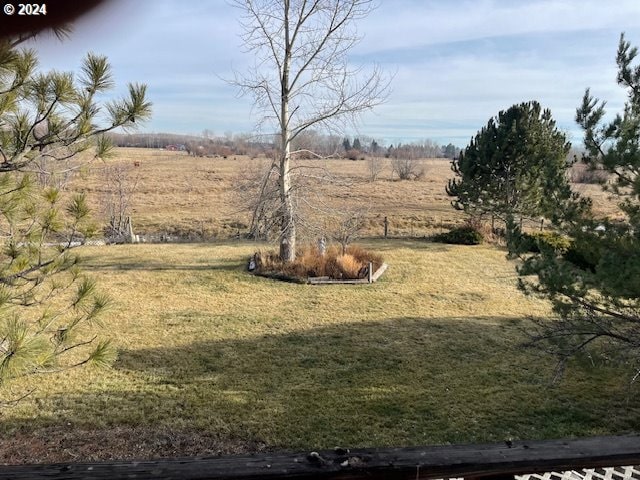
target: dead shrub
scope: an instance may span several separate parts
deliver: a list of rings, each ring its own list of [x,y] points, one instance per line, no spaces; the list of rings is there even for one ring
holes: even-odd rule
[[[343,273],[337,261],[337,257],[328,257],[325,263],[325,267],[324,276],[327,276],[331,278],[338,279],[343,279]]]
[[[480,216],[470,216],[461,224],[451,224],[447,226],[448,230],[456,230],[461,228],[474,230],[479,233],[483,240],[489,243],[504,246],[505,230],[499,226],[501,221],[497,218],[493,221],[494,226],[492,226],[491,218]]]
[[[370,182],[375,182],[384,169],[385,167],[385,163],[383,159],[379,157],[373,156],[367,159],[367,164]]]
[[[261,271],[265,272],[272,271],[276,271],[282,267],[282,263],[279,257],[275,252],[271,252],[257,251],[254,256],[255,262],[255,267],[256,271]]]
[[[399,180],[421,180],[425,175],[425,168],[416,158],[406,158],[400,157],[392,159],[392,176],[397,173]]]

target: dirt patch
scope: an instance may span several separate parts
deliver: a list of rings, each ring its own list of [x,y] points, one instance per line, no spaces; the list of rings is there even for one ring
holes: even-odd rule
[[[167,457],[213,456],[266,451],[266,445],[260,442],[245,442],[238,440],[221,439],[199,432],[178,432],[167,429],[154,429],[146,427],[121,427],[97,430],[80,430],[62,427],[49,427],[29,432],[16,432],[9,435],[0,442],[0,464],[60,463],[123,460],[146,460]]]

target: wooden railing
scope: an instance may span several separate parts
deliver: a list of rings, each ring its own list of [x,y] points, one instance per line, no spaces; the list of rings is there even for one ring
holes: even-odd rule
[[[409,480],[442,478],[489,479],[512,479],[514,475],[545,472],[558,472],[588,468],[640,465],[640,436],[599,437],[571,440],[534,441],[530,442],[516,441],[497,444],[415,447],[407,448],[337,449],[330,451],[295,453],[272,453],[236,456],[176,459],[149,461],[39,465],[0,466],[0,479],[79,479],[83,478],[106,479],[225,479],[229,480],[252,479],[405,479]]]

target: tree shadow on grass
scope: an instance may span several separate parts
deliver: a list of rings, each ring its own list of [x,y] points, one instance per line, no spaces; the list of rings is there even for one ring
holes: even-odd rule
[[[559,386],[550,389],[552,361],[520,348],[519,320],[506,318],[446,319],[400,318],[382,322],[325,326],[303,331],[242,339],[196,341],[172,348],[142,348],[122,351],[113,373],[127,377],[131,383],[121,390],[97,384],[87,393],[40,398],[44,411],[57,412],[57,416],[39,420],[38,425],[69,423],[87,428],[154,425],[164,429],[193,430],[242,441],[248,445],[265,444],[275,448],[330,448],[336,445],[355,446],[381,446],[500,441],[508,437],[534,439],[621,433],[640,429],[640,399],[624,397],[610,383],[611,371],[575,368]],[[21,424],[13,420],[5,427],[33,428],[27,419]],[[605,382],[611,390],[599,389]]]
[[[106,257],[98,255],[82,255],[82,265],[88,271],[128,271],[132,270],[153,271],[242,271],[247,269],[247,262],[236,260],[224,260],[212,259],[205,262],[189,263],[172,263],[168,261],[160,259],[142,259],[138,261],[132,261],[132,255],[117,257],[112,256]]]

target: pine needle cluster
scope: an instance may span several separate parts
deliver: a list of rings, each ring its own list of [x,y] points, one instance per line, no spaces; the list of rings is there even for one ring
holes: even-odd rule
[[[54,176],[64,162],[83,152],[90,152],[89,159],[106,158],[112,147],[106,133],[116,128],[130,128],[149,117],[152,105],[146,100],[146,85],[130,84],[128,97],[102,104],[97,99],[115,85],[107,58],[91,53],[87,55],[77,76],[69,72],[40,72],[36,51],[19,47],[26,38],[0,40],[0,388],[13,379],[35,373],[58,371],[91,363],[103,366],[113,362],[115,352],[108,340],[100,339],[97,333],[104,313],[112,301],[99,291],[94,280],[81,272],[80,259],[72,249],[82,244],[95,230],[85,198],[81,193],[66,199],[61,191],[40,179]]]

